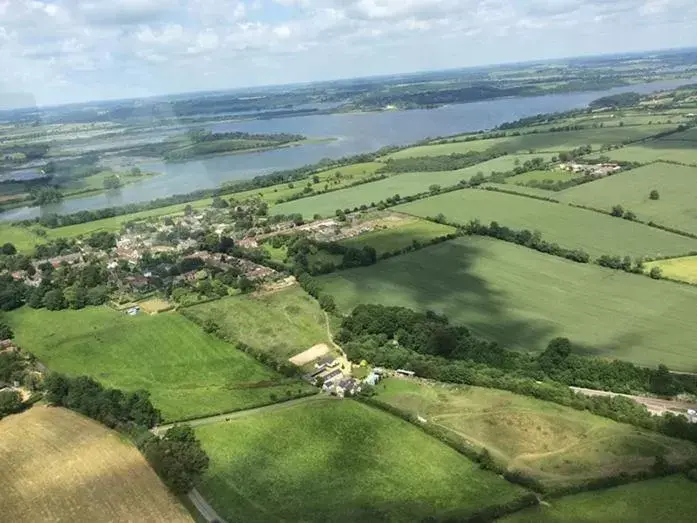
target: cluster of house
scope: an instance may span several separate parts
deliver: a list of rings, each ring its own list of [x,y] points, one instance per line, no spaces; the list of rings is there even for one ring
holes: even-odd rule
[[[41,260],[35,261],[32,264],[36,270],[31,276],[26,270],[13,271],[11,274],[12,278],[17,281],[22,281],[27,285],[33,287],[38,287],[42,281],[42,277],[38,267],[48,263],[55,269],[64,264],[71,265],[80,265],[85,263],[83,253],[80,252],[76,253],[72,253]]]
[[[361,380],[351,375],[349,371],[345,371],[341,366],[341,360],[332,356],[327,356],[318,360],[314,364],[314,369],[304,377],[309,381],[316,385],[321,387],[324,392],[341,397],[352,396],[358,393],[362,390],[364,384],[375,386],[386,374],[385,369],[379,367],[373,368],[369,374]]]
[[[621,170],[621,166],[613,163],[593,164],[581,164],[572,162],[570,163],[563,163],[559,164],[559,168],[566,171],[576,173],[580,173],[597,177],[602,177],[607,176]]]

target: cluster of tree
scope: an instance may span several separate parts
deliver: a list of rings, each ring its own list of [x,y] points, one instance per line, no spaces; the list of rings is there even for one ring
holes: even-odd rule
[[[103,181],[103,187],[107,190],[115,190],[120,188],[123,184],[120,177],[116,174],[112,174],[105,177]]]
[[[13,144],[0,148],[0,157],[3,157],[7,155],[21,155],[24,161],[28,161],[37,160],[45,157],[48,153],[51,145],[45,142],[42,143]]]
[[[301,272],[296,276],[299,284],[305,291],[316,299],[317,299],[319,304],[322,309],[330,313],[336,311],[336,305],[333,296],[322,292],[321,286],[316,279],[306,272]]]
[[[634,92],[627,92],[607,96],[599,98],[591,102],[588,106],[592,109],[629,107],[636,105],[642,98],[641,94]]]
[[[21,395],[20,395],[19,391],[7,389],[5,390],[0,390],[0,419],[8,415],[20,412],[24,407]]]
[[[574,160],[574,159],[591,153],[593,148],[589,145],[585,145],[568,151],[560,152],[558,156],[559,161],[564,162],[568,162]]]
[[[462,230],[467,234],[487,236],[514,243],[528,247],[544,253],[550,254],[581,263],[588,263],[590,260],[590,255],[581,249],[568,249],[561,247],[555,243],[550,243],[543,240],[539,231],[532,232],[526,229],[518,230],[511,229],[507,227],[499,225],[496,221],[492,221],[488,226],[481,224],[478,220],[474,220],[465,225]],[[442,223],[446,220],[442,214],[432,220]]]
[[[128,429],[135,427],[151,428],[162,420],[161,414],[151,403],[149,393],[145,391],[125,392],[118,389],[104,388],[98,381],[86,376],[70,377],[57,373],[50,373],[44,381],[45,399],[51,404],[68,408],[98,421],[111,428]]]
[[[286,247],[287,255],[286,259],[292,270],[298,273],[305,272],[312,275],[325,274],[338,270],[356,267],[372,265],[377,261],[377,252],[372,246],[365,246],[361,248],[345,246],[335,242],[319,242],[299,233],[291,235],[276,235],[269,241],[274,248]],[[340,256],[340,261],[336,260]]]
[[[150,464],[166,485],[176,494],[185,494],[195,487],[209,467],[209,458],[203,449],[192,428],[187,425],[176,425],[166,431],[162,438],[152,435],[138,446]]]
[[[386,161],[385,166],[381,168],[378,172],[392,173],[417,172],[430,172],[456,170],[464,168],[496,158],[508,153],[491,149],[483,152],[471,151],[464,153],[455,153],[448,155],[402,158],[398,159],[390,158]]]
[[[610,212],[610,215],[616,217],[623,218],[630,221],[634,221],[637,219],[636,214],[629,210],[625,210],[620,204],[613,206]]]
[[[694,376],[670,374],[664,366],[654,369],[643,368],[623,361],[609,361],[585,357],[574,353],[572,343],[566,338],[553,339],[539,357],[508,350],[492,342],[476,338],[464,326],[451,326],[446,318],[432,312],[422,313],[405,308],[376,305],[359,305],[344,319],[337,337],[352,361],[367,360],[376,365],[411,369],[421,376],[448,381],[459,381],[447,378],[454,368],[461,366],[466,375],[481,373],[487,377],[507,375],[536,380],[552,380],[558,383],[625,393],[646,392],[669,396],[684,392],[697,393],[697,380]]]
[[[40,264],[39,269],[42,279],[40,285],[26,292],[26,304],[33,308],[45,308],[49,310],[59,310],[67,308],[80,309],[88,305],[101,305],[107,301],[109,292],[107,271],[99,262],[94,262],[81,266],[72,266],[64,265],[54,269],[52,265],[48,263]]]
[[[299,141],[305,139],[305,136],[299,134],[283,133],[249,133],[236,131],[234,132],[228,132],[214,133],[205,129],[198,129],[190,131],[187,135],[188,139],[193,143],[198,143],[225,140],[240,140],[257,141],[286,142]]]
[[[31,192],[32,202],[33,205],[41,206],[59,202],[63,199],[63,195],[58,188],[50,186],[35,187]]]
[[[86,240],[87,245],[95,249],[104,250],[108,250],[116,247],[117,239],[117,235],[111,232],[105,231],[99,231],[90,235]]]
[[[0,310],[7,311],[13,310],[22,306],[28,293],[28,289],[26,285],[20,281],[15,281],[10,274],[0,275]]]
[[[609,255],[602,255],[596,259],[596,263],[601,266],[618,270],[622,270],[629,273],[643,274],[644,270],[643,263],[640,259],[633,263],[631,257],[627,256],[622,257]]]

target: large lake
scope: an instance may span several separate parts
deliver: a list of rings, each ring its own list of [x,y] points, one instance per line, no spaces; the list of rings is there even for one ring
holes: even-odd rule
[[[241,131],[255,133],[274,133],[278,132],[299,133],[309,137],[336,138],[330,142],[310,144],[265,152],[227,155],[178,163],[149,163],[140,165],[144,169],[162,172],[162,176],[153,177],[113,193],[65,200],[58,204],[44,207],[23,207],[0,214],[0,220],[17,220],[33,218],[46,213],[65,214],[144,201],[218,186],[227,181],[245,179],[278,170],[289,169],[316,162],[324,158],[333,158],[373,151],[388,145],[404,145],[426,138],[489,129],[506,122],[537,114],[563,111],[586,106],[593,100],[606,95],[630,91],[648,93],[690,83],[695,80],[673,80],[615,88],[604,91],[581,92],[533,97],[511,98],[445,106],[437,109],[309,116],[217,124],[210,126],[213,131]]]

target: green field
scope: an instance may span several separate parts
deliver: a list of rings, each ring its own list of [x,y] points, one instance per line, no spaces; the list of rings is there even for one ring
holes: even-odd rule
[[[659,522],[682,523],[691,523],[695,521],[695,499],[697,495],[697,484],[680,475],[660,478],[599,491],[587,492],[554,500],[537,507],[528,509],[499,520],[502,523],[655,523]]]
[[[410,217],[396,226],[372,231],[338,242],[342,245],[360,248],[370,246],[376,249],[378,256],[386,252],[393,252],[412,245],[414,241],[425,243],[435,238],[445,236],[456,231],[454,227],[440,224],[425,220],[415,219]]]
[[[511,153],[535,151],[546,152],[557,152],[566,151],[584,145],[590,145],[595,149],[602,145],[609,144],[619,144],[643,139],[676,128],[676,125],[656,125],[617,127],[609,127],[571,131],[529,134],[518,136],[432,145],[417,146],[394,153],[389,157],[400,158],[447,155],[455,153],[465,153],[469,151],[482,151],[493,148]]]
[[[34,249],[35,245],[46,241],[37,235],[29,228],[18,226],[12,226],[7,223],[0,223],[0,245],[4,244],[8,242],[13,244],[20,252],[27,254],[31,253]]]
[[[615,161],[627,161],[643,163],[649,163],[659,161],[668,161],[697,166],[697,149],[693,143],[656,140],[637,145],[624,147],[614,150],[602,153]]]
[[[559,169],[555,169],[551,170],[545,170],[531,171],[505,179],[506,183],[524,185],[530,182],[541,182],[545,181],[562,182],[570,181],[579,177],[577,173],[570,172]]]
[[[317,302],[299,287],[293,287],[285,290],[263,295],[251,295],[231,297],[191,307],[186,311],[203,320],[213,320],[229,339],[237,340],[262,351],[266,351],[285,360],[319,343],[328,343],[328,338],[325,317]]]
[[[697,332],[693,314],[697,288],[648,278],[586,264],[580,264],[493,239],[472,237],[459,239],[386,260],[369,267],[344,271],[319,278],[326,292],[333,295],[340,310],[347,311],[361,303],[379,303],[439,312],[448,316],[452,322],[464,324],[479,334],[498,341],[508,348],[541,352],[552,337],[567,336],[584,354],[613,357],[652,367],[662,363],[676,370],[697,371],[697,356],[692,348]]]
[[[307,386],[300,384],[280,384],[281,377],[227,343],[203,332],[199,326],[175,313],[166,313],[153,316],[143,315],[132,317],[105,307],[96,307],[82,310],[50,311],[25,308],[9,313],[6,317],[14,330],[18,344],[24,349],[34,354],[50,369],[74,375],[91,375],[106,385],[130,390],[143,389],[151,392],[154,405],[161,409],[165,418],[172,420],[253,406],[268,402],[271,394],[284,395],[287,389],[296,390]]]
[[[697,200],[694,196],[697,192],[697,168],[663,163],[656,163],[604,178],[596,181],[571,188],[556,194],[560,201],[577,203],[609,211],[614,205],[619,204],[635,213],[639,219],[655,222],[662,225],[697,234]],[[660,193],[660,200],[650,200],[649,195],[654,188]]]
[[[463,180],[467,181],[480,172],[487,176],[494,171],[502,172],[511,168],[511,158],[504,156],[466,168],[452,171],[432,172],[420,172],[400,174],[378,181],[320,195],[313,196],[273,206],[271,210],[272,214],[283,214],[300,213],[306,218],[311,218],[315,213],[324,216],[333,216],[337,209],[353,208],[365,204],[375,203],[398,194],[403,197],[428,191],[430,186],[435,184],[444,187],[452,186]]]
[[[483,471],[461,455],[402,420],[354,401],[325,400],[234,419],[227,422],[197,428],[196,432],[211,460],[211,467],[198,488],[220,515],[230,521],[258,522],[279,521],[325,522],[388,521],[421,521],[430,516],[457,514],[462,519],[478,509],[515,499],[523,494],[523,490],[488,472]]]
[[[659,267],[663,276],[664,277],[693,284],[697,284],[697,256],[688,256],[683,257],[660,260],[646,263],[646,272],[650,271],[652,267]]]
[[[596,212],[530,198],[492,191],[473,189],[465,189],[431,197],[395,207],[395,210],[422,217],[433,217],[442,212],[450,222],[465,224],[476,218],[486,225],[495,220],[501,225],[516,229],[539,230],[544,240],[558,244],[566,248],[583,249],[593,257],[608,254],[634,257],[680,255],[697,250],[697,240],[649,227],[643,224],[615,218]]]
[[[450,434],[479,449],[486,448],[495,460],[511,471],[518,471],[534,477],[548,488],[566,487],[592,479],[650,471],[657,455],[662,455],[671,463],[681,464],[697,457],[697,446],[685,441],[669,438],[658,434],[553,403],[494,389],[421,383],[398,379],[388,379],[377,386],[379,400],[448,430]]]

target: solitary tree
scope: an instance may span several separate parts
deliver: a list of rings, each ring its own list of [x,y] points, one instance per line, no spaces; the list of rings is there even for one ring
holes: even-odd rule
[[[656,266],[652,267],[649,273],[649,276],[653,279],[660,279],[662,275],[662,271],[660,267]]]
[[[17,251],[15,246],[11,243],[7,242],[0,247],[0,253],[6,255],[12,255],[16,254]]]
[[[654,190],[651,191],[649,197],[652,200],[659,200],[660,196],[658,191],[654,189]]]
[[[12,330],[8,325],[4,323],[0,323],[0,340],[11,339],[15,336]]]
[[[622,217],[624,213],[624,208],[620,205],[614,205],[611,211],[611,215],[617,217]]]

